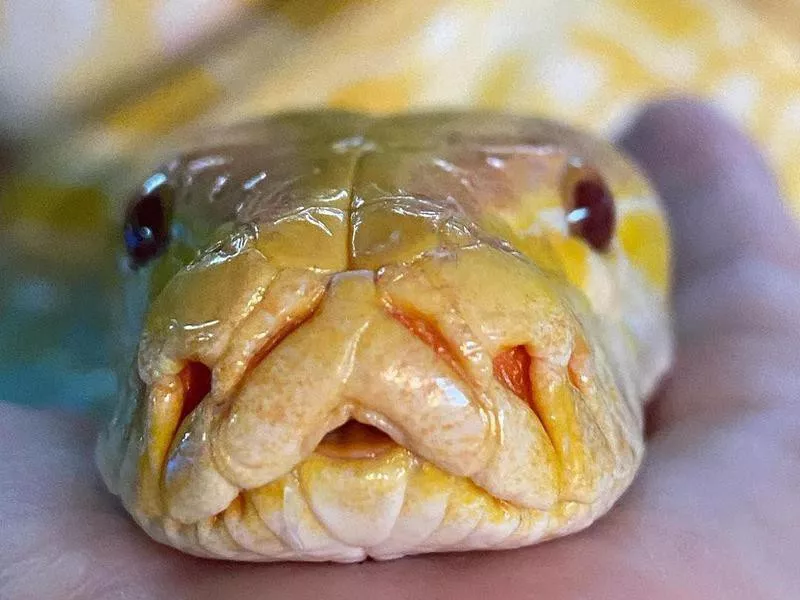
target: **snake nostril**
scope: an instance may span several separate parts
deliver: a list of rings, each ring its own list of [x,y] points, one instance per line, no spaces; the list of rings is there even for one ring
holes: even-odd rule
[[[183,397],[181,415],[179,423],[183,421],[198,405],[206,395],[210,392],[212,380],[212,373],[210,368],[201,362],[195,361],[189,361],[180,372],[179,375],[183,389]]]
[[[533,394],[530,372],[531,358],[525,346],[519,345],[502,350],[493,360],[493,368],[495,377],[509,390],[532,406]]]

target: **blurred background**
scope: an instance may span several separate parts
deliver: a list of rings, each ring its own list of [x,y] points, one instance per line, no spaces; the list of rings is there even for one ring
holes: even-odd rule
[[[788,202],[800,217],[800,31],[800,0],[427,0],[362,1],[156,0],[0,0],[0,400],[43,406],[93,410],[114,394],[116,383],[111,361],[117,339],[112,326],[120,291],[116,276],[123,204],[156,143],[183,128],[233,121],[294,107],[327,106],[382,113],[447,105],[490,108],[552,116],[612,138],[632,117],[636,106],[650,97],[680,90],[710,98],[760,141],[779,176]]]

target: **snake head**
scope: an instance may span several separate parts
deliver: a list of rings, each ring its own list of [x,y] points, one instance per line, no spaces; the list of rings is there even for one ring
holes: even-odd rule
[[[669,266],[668,236],[657,199],[636,168],[610,145],[549,121],[488,114],[428,114],[377,119],[346,113],[292,113],[214,133],[213,143],[183,154],[149,177],[129,208],[125,236],[134,277],[148,301],[135,354],[117,410],[99,441],[97,456],[106,483],[150,536],[193,554],[241,560],[361,560],[424,552],[519,547],[579,530],[606,512],[632,481],[643,456],[642,404],[670,364],[671,346],[667,301]]]

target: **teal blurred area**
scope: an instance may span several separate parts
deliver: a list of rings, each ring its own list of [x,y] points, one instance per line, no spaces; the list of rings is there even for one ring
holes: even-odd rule
[[[62,218],[49,219],[37,206],[33,212],[27,208],[38,199],[3,188],[0,197],[0,400],[37,407],[56,407],[73,411],[96,411],[110,401],[115,394],[116,380],[110,358],[114,349],[112,327],[116,293],[116,267],[112,240],[114,227],[101,211],[90,211],[91,201],[81,202],[80,195],[65,198],[66,204],[49,213],[56,215],[71,211],[83,212],[80,218],[65,226]]]
[[[69,409],[92,410],[112,396],[116,385],[115,377],[107,361],[109,349],[109,314],[104,302],[107,293],[101,281],[89,278],[76,281],[58,276],[48,278],[19,269],[19,265],[3,265],[4,281],[0,295],[0,310],[3,316],[0,326],[0,396],[1,400],[35,406],[55,406]]]

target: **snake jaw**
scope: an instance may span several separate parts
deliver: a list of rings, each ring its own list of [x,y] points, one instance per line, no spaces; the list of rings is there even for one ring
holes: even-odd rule
[[[412,489],[423,472],[451,499],[465,493],[472,503],[500,511],[496,526],[529,520],[526,536],[520,528],[517,542],[586,524],[625,488],[642,457],[633,416],[617,409],[625,403],[603,396],[620,394],[608,376],[598,375],[597,360],[580,322],[537,268],[506,252],[481,244],[429,255],[406,265],[387,266],[377,273],[353,272],[331,276],[299,270],[277,271],[248,313],[232,327],[212,366],[214,382],[207,396],[186,416],[187,387],[175,365],[187,365],[187,357],[161,355],[160,375],[147,384],[139,432],[132,438],[144,441],[135,476],[136,485],[127,492],[126,503],[149,532],[160,539],[168,533],[195,554],[198,547],[186,543],[185,527],[194,527],[192,536],[219,555],[257,560],[296,556],[285,547],[265,555],[242,550],[240,542],[222,548],[210,528],[210,518],[242,537],[241,506],[269,501],[262,511],[287,515],[286,494],[295,494],[305,520],[325,525],[311,537],[332,536],[318,555],[343,560],[357,547],[375,557],[390,557],[402,547],[390,532],[401,520],[410,528],[419,516],[407,507],[411,497],[420,506],[443,501],[438,491]],[[394,441],[365,456],[332,456],[325,449],[325,437],[351,420],[369,423]],[[492,270],[507,289],[504,314],[491,308],[495,295],[470,274]],[[394,487],[379,489],[363,482],[395,480]],[[503,542],[511,545],[512,532],[501,529]],[[310,356],[328,370],[302,363]],[[147,348],[180,347],[168,341]],[[298,372],[313,375],[304,386]],[[512,369],[527,369],[527,376],[510,373]],[[281,400],[275,389],[292,392]],[[328,383],[318,381],[320,372],[328,375]]]
[[[536,267],[494,247],[479,245],[431,254],[409,264],[388,266],[375,273],[364,271],[327,275],[292,269],[275,272],[252,308],[227,330],[226,342],[210,365],[214,379],[208,394],[189,412],[185,402],[196,403],[185,365],[177,374],[167,373],[163,354],[159,377],[147,385],[138,437],[144,441],[134,488],[126,501],[147,528],[194,527],[196,536],[214,515],[240,515],[243,504],[266,495],[300,493],[306,508],[341,545],[396,547],[398,542],[377,535],[364,542],[369,522],[386,522],[383,532],[389,537],[409,494],[420,502],[435,492],[409,489],[421,471],[454,494],[456,489],[500,507],[505,524],[533,514],[557,514],[576,504],[588,506],[585,517],[622,491],[633,474],[641,454],[629,414],[603,412],[611,405],[600,397],[618,392],[597,375],[596,360],[581,323]],[[340,448],[331,452],[332,433],[355,422],[366,423],[384,436],[374,442],[380,451]],[[471,275],[489,268],[507,289],[503,312],[492,311],[493,293]],[[363,482],[396,479],[394,487],[378,489]],[[180,347],[179,343],[167,341],[146,348]],[[187,357],[171,356],[174,364],[191,365]],[[197,348],[194,338],[183,347]],[[172,326],[166,336],[182,332]],[[572,527],[570,517],[559,526]]]

